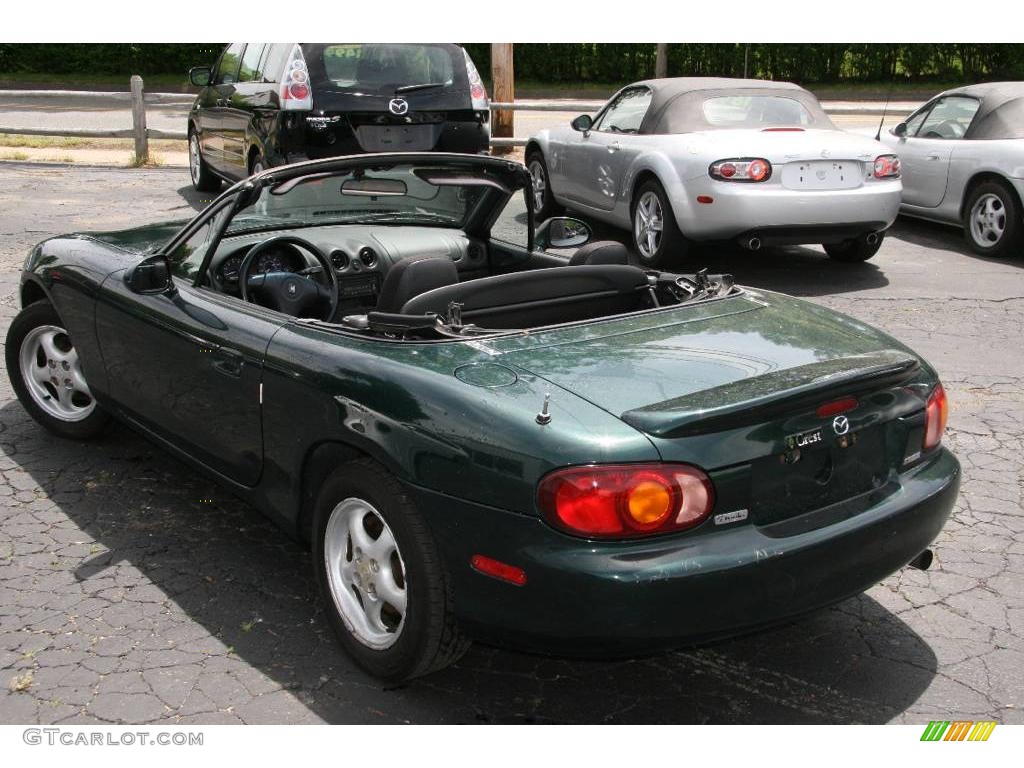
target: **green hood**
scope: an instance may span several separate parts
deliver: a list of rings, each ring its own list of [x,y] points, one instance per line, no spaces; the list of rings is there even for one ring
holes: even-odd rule
[[[176,220],[174,221],[162,222],[125,230],[105,232],[88,232],[81,235],[89,238],[120,249],[145,253],[153,253],[166,244],[187,224],[189,220]]]

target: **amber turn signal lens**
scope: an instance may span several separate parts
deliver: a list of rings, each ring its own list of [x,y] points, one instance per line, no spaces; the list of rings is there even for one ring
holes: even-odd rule
[[[627,506],[630,517],[638,523],[645,526],[657,523],[669,513],[672,501],[672,494],[665,485],[654,481],[644,481],[629,491]]]

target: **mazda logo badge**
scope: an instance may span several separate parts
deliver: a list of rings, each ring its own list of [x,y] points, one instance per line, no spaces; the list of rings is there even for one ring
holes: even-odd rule
[[[847,417],[843,415],[841,415],[834,418],[832,425],[836,435],[845,435],[849,430],[849,421]]]
[[[297,285],[293,283],[289,283],[287,286],[287,291],[290,296],[296,295],[297,291]]]
[[[401,98],[395,98],[389,101],[388,107],[390,112],[396,115],[404,115],[408,112],[409,106],[405,100]]]

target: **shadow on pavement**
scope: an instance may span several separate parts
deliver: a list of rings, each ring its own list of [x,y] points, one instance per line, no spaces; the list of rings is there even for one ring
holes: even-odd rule
[[[783,292],[798,296],[817,296],[838,294],[882,287],[890,284],[884,272],[873,262],[850,264],[833,261],[819,248],[800,247],[764,248],[755,252],[747,251],[733,243],[699,244],[682,263],[670,264],[665,268],[688,274],[706,267],[711,274],[724,273],[733,275],[740,284]],[[630,248],[634,263],[640,264],[631,243],[630,233],[601,223],[588,220],[594,230],[593,240],[614,240],[624,243]]]
[[[183,200],[197,212],[204,210],[207,206],[210,203],[220,195],[220,192],[202,192],[197,190],[190,184],[177,188],[177,192]],[[189,178],[186,172],[185,179]]]
[[[177,637],[179,649],[212,654],[207,665],[230,653],[292,693],[311,714],[332,723],[381,722],[442,722],[833,723],[889,721],[918,699],[936,674],[937,660],[927,642],[873,598],[861,596],[782,628],[693,650],[628,661],[603,662],[550,659],[476,646],[454,667],[399,688],[385,689],[356,669],[336,645],[315,597],[308,554],[259,513],[124,427],[114,427],[103,440],[89,445],[57,439],[43,432],[15,401],[0,407],[0,442],[71,522],[99,544],[100,551],[70,564],[84,594],[105,594],[112,587],[160,591],[161,611],[138,611],[137,620],[163,642]],[[285,721],[285,709],[266,712],[267,721]],[[118,606],[122,616],[138,604],[125,602]],[[93,618],[102,623],[103,608]]]

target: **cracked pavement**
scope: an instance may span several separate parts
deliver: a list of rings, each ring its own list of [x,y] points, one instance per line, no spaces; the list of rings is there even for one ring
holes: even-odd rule
[[[704,251],[698,265],[735,274],[740,282],[800,295],[882,327],[923,354],[939,369],[952,403],[947,442],[963,463],[964,481],[955,513],[934,546],[936,562],[928,572],[904,570],[858,597],[784,627],[712,645],[644,659],[609,662],[554,660],[475,645],[457,666],[399,688],[385,688],[359,671],[336,646],[315,596],[308,554],[253,509],[122,426],[97,443],[84,444],[53,438],[32,422],[14,398],[5,375],[0,386],[0,723],[391,723],[395,722],[770,723],[926,722],[931,719],[993,719],[1003,723],[1024,723],[1024,515],[1021,511],[1024,395],[1024,257],[997,262],[970,255],[955,229],[900,219],[877,257],[864,265],[833,264],[817,249],[793,248],[774,252]],[[105,169],[0,163],[0,310],[4,329],[17,310],[18,269],[31,246],[48,235],[83,229],[109,229],[192,215],[202,204],[182,170]]]

